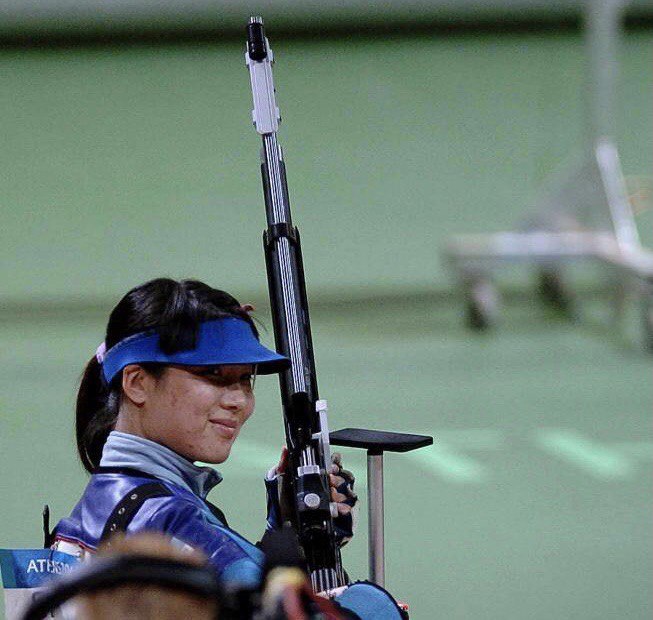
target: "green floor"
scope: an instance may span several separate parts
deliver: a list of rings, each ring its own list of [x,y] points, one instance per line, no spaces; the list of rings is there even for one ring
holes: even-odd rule
[[[424,296],[402,300],[385,298],[352,304],[348,310],[316,310],[313,317],[322,396],[329,399],[332,427],[360,426],[434,434],[436,446],[413,456],[389,455],[386,460],[387,587],[411,605],[415,618],[584,618],[649,618],[652,610],[651,529],[651,361],[631,341],[613,336],[598,319],[606,307],[599,301],[584,305],[586,320],[576,325],[553,319],[527,299],[509,301],[502,328],[494,334],[473,336],[463,329],[456,304]],[[47,501],[56,517],[66,514],[84,487],[85,477],[74,458],[72,410],[77,374],[101,337],[101,318],[92,316],[70,318],[15,321],[2,325],[0,450],[3,465],[1,545],[27,546],[40,543],[40,508]],[[257,385],[258,409],[222,471],[226,479],[211,497],[224,508],[234,526],[253,539],[261,533],[265,518],[261,474],[274,460],[282,439],[275,380],[263,379]],[[344,554],[352,576],[363,577],[366,571],[366,521],[364,507],[357,537]],[[364,488],[364,458],[353,451],[345,454]]]

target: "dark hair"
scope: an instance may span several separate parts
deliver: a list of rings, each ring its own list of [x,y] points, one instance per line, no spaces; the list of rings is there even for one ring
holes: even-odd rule
[[[211,287],[197,280],[176,281],[168,278],[159,278],[147,282],[131,290],[123,297],[110,314],[105,337],[105,342],[107,350],[128,336],[150,329],[156,329],[160,339],[160,345],[164,352],[171,353],[195,347],[200,322],[227,316],[234,316],[247,320],[258,338],[258,333],[250,316],[235,298],[225,292]],[[76,437],[78,454],[86,470],[92,472],[99,464],[103,447],[109,434],[114,427],[118,416],[122,386],[122,373],[118,373],[108,386],[94,355],[86,366],[81,380],[76,403]],[[142,364],[143,368],[155,376],[161,376],[164,367],[157,364]]]

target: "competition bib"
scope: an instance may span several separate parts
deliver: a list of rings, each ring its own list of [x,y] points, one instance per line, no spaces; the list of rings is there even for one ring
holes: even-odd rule
[[[5,597],[5,620],[20,620],[25,609],[54,576],[71,571],[79,562],[77,557],[62,552],[49,549],[0,549],[0,567]]]

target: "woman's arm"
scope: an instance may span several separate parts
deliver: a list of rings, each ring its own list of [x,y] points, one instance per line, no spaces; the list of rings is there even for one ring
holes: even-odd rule
[[[192,548],[199,549],[206,554],[212,566],[223,581],[246,587],[256,587],[261,581],[264,555],[260,550],[244,538],[220,522],[209,510],[193,502],[181,500],[177,497],[150,500],[157,505],[150,506],[147,515],[143,515],[141,523],[132,523],[129,530],[134,528],[157,531],[167,534],[180,546],[187,545]]]

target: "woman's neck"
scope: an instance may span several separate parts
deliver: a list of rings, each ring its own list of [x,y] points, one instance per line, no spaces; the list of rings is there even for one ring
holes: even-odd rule
[[[141,422],[139,414],[139,409],[132,405],[133,404],[123,402],[120,407],[116,423],[114,430],[124,433],[141,437],[152,440],[146,433]]]
[[[220,474],[212,468],[196,465],[165,446],[146,438],[117,430],[111,432],[104,447],[100,466],[135,469],[185,488],[203,498],[221,479]]]

